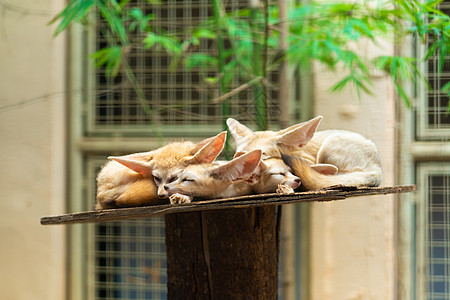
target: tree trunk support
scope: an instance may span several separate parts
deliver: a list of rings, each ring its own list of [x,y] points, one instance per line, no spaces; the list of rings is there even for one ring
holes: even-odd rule
[[[251,208],[169,214],[165,216],[166,230],[166,241],[168,272],[168,299],[278,299],[279,220],[276,206]]]

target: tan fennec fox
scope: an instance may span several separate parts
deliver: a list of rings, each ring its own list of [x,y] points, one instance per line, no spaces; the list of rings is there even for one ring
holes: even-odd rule
[[[138,206],[167,203],[168,194],[163,185],[175,179],[175,174],[179,169],[191,164],[210,163],[221,153],[226,137],[226,132],[223,132],[214,137],[206,139],[196,144],[188,141],[180,142],[174,142],[153,151],[133,154],[117,157],[110,157],[111,161],[104,166],[97,177],[97,202],[96,209]]]
[[[255,172],[261,160],[261,150],[256,150],[244,154],[226,163],[215,163],[192,165],[187,166],[184,170],[180,170],[175,181],[169,183],[164,186],[171,195],[170,198],[172,204],[185,203],[189,203],[195,198],[203,198],[207,199],[220,198],[225,198],[237,196],[247,195],[252,193],[252,185],[245,181]]]
[[[374,143],[357,133],[341,130],[333,130],[315,131],[323,117],[319,116],[304,123],[297,124],[277,132],[265,131],[255,132],[231,118],[227,120],[228,126],[237,144],[237,151],[250,151],[256,149],[261,149],[263,154],[263,161],[272,158],[282,159],[282,154],[296,176],[301,178],[303,187],[308,190],[314,190],[336,185],[369,186],[378,186],[382,178],[381,164],[377,148]]]
[[[286,194],[293,193],[296,188],[300,186],[301,182],[301,179],[293,174],[291,172],[286,166],[284,162],[279,159],[275,158],[269,158],[261,162],[257,173],[257,177],[256,181],[253,186],[254,192],[259,194],[266,193],[271,193],[276,192],[279,194]]]

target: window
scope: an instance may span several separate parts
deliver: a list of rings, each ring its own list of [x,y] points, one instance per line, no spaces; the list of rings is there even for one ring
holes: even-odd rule
[[[93,295],[91,299],[167,299],[167,269],[165,249],[165,241],[164,220],[163,216],[145,219],[111,222],[95,225],[90,225],[87,236],[89,252],[87,264],[89,268],[87,277],[90,288],[89,294]],[[95,199],[96,185],[94,176],[104,162],[104,159],[92,157],[88,161],[88,175],[89,182],[88,189],[90,195],[87,199]],[[94,201],[91,206],[95,205]]]
[[[448,135],[450,134],[450,114],[447,113],[447,108],[449,104],[449,98],[447,94],[442,92],[441,89],[444,85],[450,81],[450,57],[446,57],[444,63],[442,73],[438,73],[440,61],[439,54],[436,54],[428,59],[428,61],[424,64],[423,69],[427,77],[430,84],[430,89],[427,89],[424,85],[420,90],[418,114],[418,126],[417,130],[418,138],[422,140],[443,139],[448,139]],[[442,2],[438,7],[445,13],[450,13],[450,1],[447,0]],[[432,44],[433,42],[430,37],[426,46],[419,46],[421,52],[425,51],[426,47]]]
[[[419,230],[422,237],[419,241],[418,250],[423,259],[424,275],[422,279],[422,286],[424,290],[425,299],[436,300],[441,300],[448,299],[450,295],[450,164],[420,163],[418,167],[420,199],[421,217]]]
[[[411,253],[414,258],[412,270],[411,289],[412,299],[442,300],[450,297],[450,206],[450,172],[449,153],[444,150],[435,152],[431,155],[436,148],[444,149],[450,137],[450,116],[447,112],[450,97],[441,91],[442,86],[450,81],[450,58],[446,57],[443,63],[443,71],[439,73],[440,57],[438,54],[429,58],[422,66],[430,83],[430,89],[422,85],[418,90],[418,103],[415,122],[416,135],[411,140],[412,145],[417,147],[411,147],[412,160],[405,164],[416,165],[410,170],[412,175],[402,175],[411,178],[415,177],[417,188],[415,206],[411,209],[412,221],[412,245]],[[450,1],[446,0],[439,4],[439,8],[445,13],[450,14]],[[423,52],[433,41],[429,40],[427,45],[420,45],[418,50]],[[404,124],[405,129],[413,124]]]

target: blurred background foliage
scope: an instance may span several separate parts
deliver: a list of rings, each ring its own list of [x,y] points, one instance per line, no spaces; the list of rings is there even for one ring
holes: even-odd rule
[[[404,87],[405,82],[423,81],[428,84],[418,65],[432,56],[446,57],[450,44],[450,17],[436,8],[442,0],[405,0],[323,1],[293,2],[289,7],[287,14],[281,12],[282,6],[267,0],[254,0],[249,2],[247,7],[231,13],[226,11],[221,0],[212,0],[213,16],[179,33],[169,33],[162,27],[154,27],[155,15],[134,5],[132,0],[72,0],[50,23],[57,23],[55,35],[62,32],[75,22],[90,26],[90,14],[96,11],[107,25],[108,45],[92,54],[95,66],[106,68],[107,75],[113,77],[122,71],[133,84],[139,96],[139,88],[132,70],[127,63],[127,55],[132,48],[163,49],[172,57],[171,68],[198,68],[210,71],[213,66],[216,72],[205,77],[205,81],[219,90],[220,98],[210,100],[222,103],[225,117],[227,113],[226,96],[241,91],[230,84],[236,80],[245,83],[243,88],[259,89],[263,92],[255,93],[256,118],[258,129],[263,130],[268,128],[267,107],[264,90],[268,84],[266,78],[271,70],[278,68],[283,61],[298,69],[314,62],[328,70],[336,71],[337,79],[331,88],[334,93],[349,85],[359,93],[372,94],[373,71],[381,71],[389,74],[399,96],[407,106],[411,106],[411,99]],[[427,52],[421,57],[412,57],[388,54],[388,50],[383,48],[383,39],[393,41],[399,46],[403,46],[409,37],[429,46]],[[374,57],[367,57],[361,46],[378,48],[380,53],[387,53]],[[199,51],[200,41],[207,41],[216,51],[205,53]],[[140,41],[132,41],[129,36],[136,33],[145,34]],[[150,6],[160,6],[159,0],[147,0]],[[450,93],[450,82],[441,87],[444,92]],[[444,59],[440,59],[439,73],[443,68]],[[287,47],[280,47],[286,38]]]

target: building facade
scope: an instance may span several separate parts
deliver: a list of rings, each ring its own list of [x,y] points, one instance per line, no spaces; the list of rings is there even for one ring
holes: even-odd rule
[[[63,2],[52,0],[39,1],[22,0],[0,3],[4,18],[0,25],[0,67],[1,85],[0,118],[1,156],[0,185],[5,194],[1,203],[1,223],[0,272],[2,296],[8,299],[166,299],[166,268],[163,218],[94,225],[41,226],[38,219],[43,216],[92,209],[95,202],[95,175],[108,156],[154,149],[172,140],[187,139],[197,140],[214,135],[222,129],[222,108],[209,102],[213,95],[203,83],[201,70],[170,72],[170,60],[164,52],[137,50],[130,55],[133,69],[147,104],[127,82],[124,73],[112,80],[107,78],[104,70],[93,67],[88,55],[109,40],[102,33],[101,24],[95,21],[88,27],[75,26],[60,36],[53,37],[54,27],[46,25],[63,7]],[[319,114],[325,117],[319,129],[346,129],[361,133],[375,142],[381,153],[384,176],[382,185],[417,184],[417,192],[400,196],[388,195],[354,198],[338,202],[286,206],[283,224],[280,276],[281,298],[290,299],[444,299],[450,296],[449,271],[449,150],[450,120],[446,111],[448,98],[437,90],[448,81],[447,70],[438,75],[435,67],[437,58],[432,57],[423,67],[432,84],[431,91],[422,86],[412,87],[414,108],[406,108],[396,97],[390,78],[377,72],[373,73],[373,95],[359,98],[353,90],[347,89],[339,93],[328,93],[329,88],[337,76],[316,66],[301,74],[290,73],[292,91],[289,96],[290,124],[297,123]],[[171,30],[194,23],[210,14],[210,8],[200,0],[180,3],[166,0],[155,13],[163,21],[177,20]],[[230,115],[255,129],[252,91],[246,91],[232,98]],[[280,128],[278,99],[280,91],[275,88],[269,91],[269,108],[273,129]],[[391,55],[400,50],[387,43],[385,48]],[[275,72],[270,76],[275,83],[280,75]],[[417,45],[418,52],[427,45]],[[370,55],[373,50],[361,48]]]

